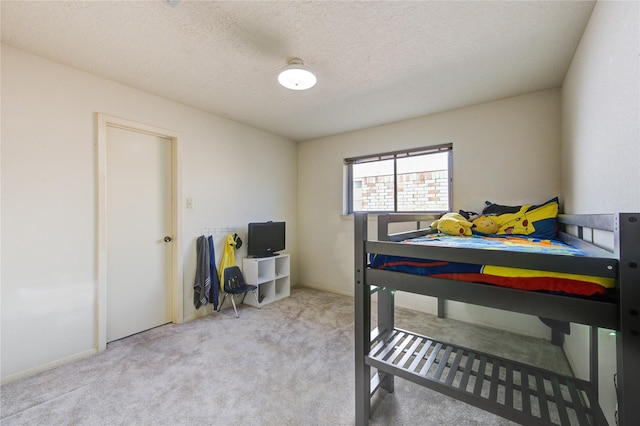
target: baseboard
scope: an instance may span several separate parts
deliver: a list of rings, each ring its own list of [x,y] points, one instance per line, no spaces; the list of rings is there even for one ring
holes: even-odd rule
[[[341,295],[346,296],[352,297],[354,296],[352,292],[345,292],[341,291],[331,288],[302,284],[300,284],[300,283],[290,287],[293,289],[294,288],[307,288],[315,290],[327,292]]]
[[[60,366],[98,353],[97,349],[92,349],[69,356],[44,364],[1,378],[0,384],[4,384],[34,375],[38,373],[52,369]]]

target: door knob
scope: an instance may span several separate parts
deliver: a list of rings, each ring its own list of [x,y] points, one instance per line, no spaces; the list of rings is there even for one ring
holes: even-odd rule
[[[172,241],[172,238],[169,236],[165,236],[164,238],[164,242],[168,242],[167,243]]]

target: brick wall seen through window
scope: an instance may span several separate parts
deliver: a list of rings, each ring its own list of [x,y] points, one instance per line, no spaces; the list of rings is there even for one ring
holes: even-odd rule
[[[446,170],[407,173],[398,175],[398,211],[443,211],[448,209],[449,202],[448,183],[448,174]],[[385,175],[383,176],[371,176],[354,179],[354,210],[371,211],[394,211],[394,196],[393,175]]]

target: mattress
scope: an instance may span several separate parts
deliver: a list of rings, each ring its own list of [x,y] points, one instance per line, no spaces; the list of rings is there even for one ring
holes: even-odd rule
[[[615,279],[570,273],[564,273],[506,267],[491,265],[484,265],[402,257],[378,254],[370,254],[370,267],[400,272],[468,282],[474,282],[524,290],[549,292],[577,296],[601,298],[609,298],[615,285]],[[453,236],[437,234],[432,234],[402,242],[406,244],[420,244],[441,247],[448,247],[511,251],[572,256],[587,256],[583,251],[557,240],[508,235],[498,235],[487,236],[474,234],[468,237]]]

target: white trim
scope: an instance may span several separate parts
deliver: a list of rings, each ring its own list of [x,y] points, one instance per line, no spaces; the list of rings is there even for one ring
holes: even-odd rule
[[[2,378],[0,384],[5,385],[5,384],[43,372],[77,360],[82,359],[97,353],[97,349],[92,349],[62,358],[25,370],[12,374]]]
[[[181,175],[180,158],[181,152],[179,140],[181,133],[100,113],[97,113],[97,180],[98,185],[97,208],[97,276],[96,312],[96,348],[98,352],[106,349],[107,297],[107,282],[106,205],[106,181],[107,161],[106,156],[107,126],[111,126],[170,139],[172,150],[172,169],[171,173],[172,187],[171,191],[172,217],[172,271],[171,275],[172,299],[172,323],[183,323],[184,310],[183,305],[183,295],[182,264],[179,260],[181,251],[181,211],[179,207],[181,198]]]

